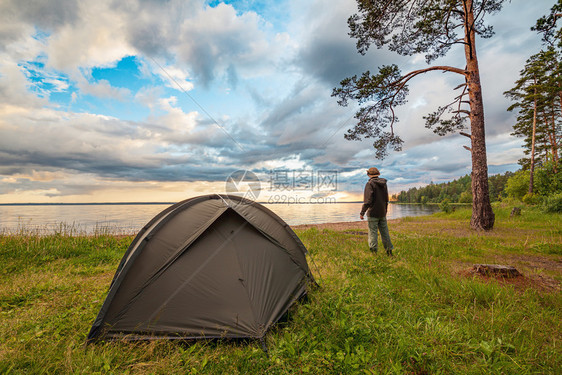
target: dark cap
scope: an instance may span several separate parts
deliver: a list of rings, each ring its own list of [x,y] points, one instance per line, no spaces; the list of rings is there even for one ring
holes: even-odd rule
[[[367,172],[368,175],[376,176],[380,175],[380,174],[379,170],[375,167],[372,167],[368,169]]]

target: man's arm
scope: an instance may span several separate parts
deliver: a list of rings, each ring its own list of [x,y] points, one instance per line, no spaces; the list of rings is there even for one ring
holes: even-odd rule
[[[363,217],[366,211],[372,206],[373,202],[373,190],[372,185],[368,182],[365,186],[363,203],[360,214],[360,217]]]
[[[390,202],[389,201],[389,199],[388,188],[386,184],[384,184],[384,188],[385,198],[386,203]]]
[[[387,185],[385,183],[384,188],[385,198],[386,206],[386,210],[388,210],[388,207],[389,197]]]

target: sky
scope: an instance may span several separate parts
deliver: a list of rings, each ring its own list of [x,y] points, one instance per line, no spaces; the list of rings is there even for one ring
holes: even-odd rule
[[[343,78],[395,62],[404,72],[427,66],[423,56],[404,57],[372,47],[364,57],[355,50],[356,41],[348,36],[347,18],[357,11],[355,0],[329,2],[318,0],[249,1],[158,0],[37,1],[1,0],[0,5],[0,203],[174,202],[198,195],[244,189],[234,181],[228,177],[247,170],[258,179],[258,200],[281,199],[335,199],[345,201],[361,199],[366,169],[375,165],[387,180],[391,194],[415,186],[449,181],[470,173],[471,163],[467,138],[457,134],[440,137],[424,127],[423,116],[452,101],[459,81],[455,75],[434,72],[412,79],[407,104],[399,108],[396,131],[404,140],[403,151],[376,160],[372,140],[348,141],[343,138],[347,129],[353,127],[356,106],[340,107],[331,93]],[[505,110],[510,104],[502,93],[512,87],[527,58],[540,50],[540,38],[529,28],[552,7],[553,1],[514,0],[506,2],[501,12],[487,18],[497,34],[490,39],[477,39],[477,44],[483,89],[489,174],[518,170],[517,160],[523,156],[521,139],[510,136],[516,115]],[[463,50],[454,48],[434,64],[464,67]]]

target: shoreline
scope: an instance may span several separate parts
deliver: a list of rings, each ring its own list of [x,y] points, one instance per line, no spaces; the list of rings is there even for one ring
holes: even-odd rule
[[[290,225],[291,229],[295,230],[304,230],[309,229],[314,227],[320,230],[324,229],[328,229],[337,231],[341,231],[353,229],[368,229],[367,219],[366,219],[362,221],[340,222],[323,223],[313,224],[306,224]],[[402,218],[397,218],[393,219],[386,220],[391,224],[400,222]],[[421,215],[415,217],[430,216],[432,215]]]
[[[355,229],[359,228],[366,229],[367,227],[367,221],[366,220],[362,221],[342,222],[321,223],[315,224],[306,224],[290,225],[291,229],[296,230],[304,230],[312,228],[316,228],[320,230],[327,229],[339,231],[350,229]]]
[[[0,236],[21,235],[35,235],[46,236],[59,234],[75,237],[79,237],[86,236],[86,237],[103,235],[121,237],[136,236],[140,230],[131,232],[118,230],[112,231],[112,227],[100,227],[100,232],[95,232],[91,233],[72,226],[59,226],[55,225],[53,228],[43,227],[18,228],[14,230],[6,228],[0,228]],[[366,230],[368,229],[367,219],[363,220],[353,221],[302,224],[293,225],[287,224],[292,230],[306,230],[312,228],[316,228],[319,230],[329,229],[327,230],[341,231],[357,229]],[[402,218],[388,219],[389,224],[402,222]],[[432,216],[430,215],[420,215],[423,216]]]

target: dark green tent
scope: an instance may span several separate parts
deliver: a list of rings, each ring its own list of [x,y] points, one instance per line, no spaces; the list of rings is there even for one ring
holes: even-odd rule
[[[189,199],[173,205],[156,216],[140,231],[127,250],[112,281],[108,294],[88,336],[88,340],[105,339],[130,339],[262,338],[271,325],[278,321],[295,301],[306,294],[309,284],[314,281],[306,260],[306,248],[287,224],[273,212],[258,203],[235,196],[214,194]]]

